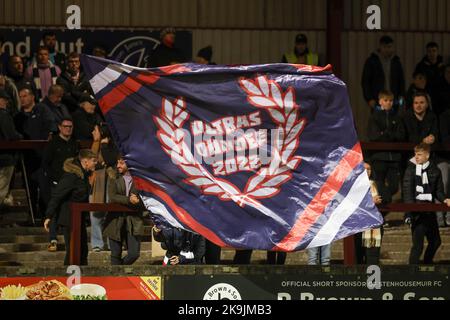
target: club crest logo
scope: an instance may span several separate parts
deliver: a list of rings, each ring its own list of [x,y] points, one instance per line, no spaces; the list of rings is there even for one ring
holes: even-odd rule
[[[146,36],[136,36],[134,37],[130,37],[122,41],[114,47],[109,55],[111,59],[127,64],[139,67],[145,67],[151,54],[151,50],[153,50],[160,42],[156,39]]]
[[[261,112],[267,113],[275,125],[276,138],[272,137],[270,162],[263,164],[259,161],[258,156],[253,154],[234,157],[231,161],[216,161],[213,165],[213,174],[195,157],[187,140],[189,133],[182,127],[190,118],[185,99],[181,96],[173,101],[164,98],[159,116],[154,116],[153,120],[158,128],[157,135],[163,150],[170,156],[172,160],[188,177],[184,180],[187,184],[197,186],[203,194],[216,196],[223,201],[233,201],[242,207],[248,205],[257,208],[261,206],[260,199],[270,198],[278,194],[281,190],[281,186],[292,178],[292,171],[298,167],[301,161],[301,157],[295,155],[300,143],[300,136],[306,124],[306,119],[300,117],[300,106],[295,103],[295,90],[291,86],[284,92],[278,83],[262,75],[253,79],[242,78],[238,80],[240,86],[247,97],[247,101],[257,110],[247,115],[225,117],[209,123],[201,121],[192,121],[190,125],[192,135],[233,135],[233,142],[226,141],[209,138],[196,143],[194,148],[203,156],[208,156],[226,153],[230,151],[239,151],[253,149],[262,146],[267,147],[267,137],[257,133],[242,133],[236,135],[241,129],[255,127],[261,124]],[[239,188],[228,180],[218,176],[231,174],[243,171],[256,172],[248,180],[243,190]]]
[[[203,300],[242,300],[242,298],[238,290],[233,286],[227,283],[218,283],[213,286],[207,290],[207,291],[204,295]]]

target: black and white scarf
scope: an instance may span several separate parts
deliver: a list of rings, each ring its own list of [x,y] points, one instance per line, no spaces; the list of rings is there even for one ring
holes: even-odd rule
[[[415,199],[420,201],[424,201],[433,202],[433,198],[429,184],[428,178],[426,170],[429,167],[430,163],[428,160],[427,162],[421,165],[420,164],[416,164],[416,173],[415,178],[416,186]]]

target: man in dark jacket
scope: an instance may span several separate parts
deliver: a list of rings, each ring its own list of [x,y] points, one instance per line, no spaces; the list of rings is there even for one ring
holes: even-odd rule
[[[408,110],[403,117],[403,121],[406,129],[407,141],[412,142],[417,144],[423,142],[430,145],[434,144],[437,141],[439,133],[439,129],[437,116],[429,109],[429,97],[425,93],[419,92],[414,95],[413,100],[413,106],[412,110]]]
[[[394,96],[391,92],[382,90],[379,95],[379,103],[382,110],[375,110],[369,118],[368,131],[369,140],[375,142],[400,142],[405,140],[406,136],[404,127],[401,118],[393,112],[393,102]],[[376,179],[378,190],[390,197],[385,201],[390,202],[391,198],[398,190],[400,179],[400,168],[401,154],[394,152],[377,152],[372,155],[371,160]],[[385,183],[387,180],[387,186]],[[384,192],[385,188],[387,192]]]
[[[443,183],[440,171],[433,162],[429,161],[430,153],[430,146],[425,143],[421,143],[414,148],[415,156],[411,161],[404,175],[403,190],[403,198],[406,203],[431,203],[437,200],[450,206],[450,199],[447,199],[444,193]],[[413,247],[412,245],[409,261],[410,264],[419,264],[419,260],[423,250],[424,238],[427,237],[428,245],[424,255],[424,264],[433,264],[433,258],[441,243],[438,224],[435,212],[418,212],[416,213],[410,213],[406,215],[406,221],[411,224]]]
[[[383,36],[380,40],[379,45],[379,49],[368,58],[365,63],[362,76],[362,86],[364,97],[371,109],[373,110],[377,102],[379,92],[383,90],[388,90],[394,93],[394,109],[397,110],[397,105],[399,104],[400,98],[404,96],[405,86],[404,71],[399,57],[394,55],[393,40],[390,36]]]
[[[71,158],[65,161],[64,166],[64,173],[59,182],[52,195],[46,211],[46,219],[44,223],[45,230],[49,233],[51,220],[56,218],[64,236],[66,250],[66,254],[64,262],[65,266],[69,264],[71,224],[70,203],[74,202],[89,203],[90,188],[89,177],[95,169],[97,162],[97,155],[90,150],[82,149],[77,158]],[[81,222],[81,265],[87,265],[88,251],[88,246],[86,222],[83,216]]]
[[[101,124],[102,120],[98,113],[95,113],[96,101],[93,97],[88,94],[83,94],[80,100],[80,106],[76,112],[74,112],[72,116],[74,121],[74,135],[77,140],[90,140],[92,137],[92,133],[96,126]]]
[[[161,43],[152,53],[150,57],[150,61],[146,62],[148,67],[153,68],[175,64],[182,63],[186,61],[180,49],[175,47],[175,43],[176,31],[172,28],[167,28],[162,31],[160,36],[161,40]]]
[[[9,59],[7,70],[7,75],[14,83],[17,89],[19,90],[24,87],[27,87],[31,88],[35,96],[37,93],[34,82],[29,80],[30,79],[25,78],[25,72],[23,59],[17,55],[12,55]]]
[[[48,190],[54,190],[56,187],[64,172],[63,167],[64,163],[67,159],[76,157],[79,153],[78,142],[72,137],[73,125],[72,118],[66,118],[61,120],[58,126],[60,132],[51,139],[44,150],[42,165],[46,182],[48,185]],[[57,251],[57,219],[53,219],[50,228],[48,251],[53,252]],[[49,192],[47,202],[49,202],[51,192]]]
[[[114,170],[108,171],[109,179],[108,190],[109,202],[125,205],[137,210],[137,213],[123,213],[111,212],[106,215],[103,234],[109,238],[111,253],[111,265],[131,265],[139,258],[140,254],[141,237],[144,235],[144,229],[142,213],[144,207],[139,198],[126,164],[122,157],[117,160],[117,170],[121,176],[116,176],[115,172],[110,172]],[[128,250],[127,255],[122,258],[122,245],[126,241]]]
[[[71,117],[69,112],[66,106],[61,103],[64,92],[64,88],[59,85],[52,85],[49,89],[48,96],[44,98],[41,103],[46,105],[51,112],[53,118],[52,133],[57,135],[58,131],[58,124],[63,120]]]
[[[80,57],[78,53],[72,52],[68,57],[68,63],[67,70],[61,74],[61,76],[57,79],[56,83],[60,85],[64,88],[64,95],[62,101],[69,109],[71,113],[75,112],[78,109],[81,96],[86,93],[88,94],[92,91],[89,83],[85,75],[80,69],[81,66],[80,61]]]
[[[51,112],[46,105],[40,103],[36,105],[34,94],[30,88],[25,87],[19,91],[19,95],[21,102],[22,110],[14,117],[16,129],[23,135],[25,140],[48,140],[52,132],[55,131],[53,117]],[[30,196],[33,209],[37,217],[42,217],[45,211],[46,204],[44,195],[47,188],[41,166],[43,150],[28,150],[23,152],[27,176],[29,179]],[[37,192],[39,188],[42,192]]]
[[[153,235],[155,240],[161,243],[161,247],[166,250],[166,254],[164,258],[163,264],[166,265],[191,264],[201,264],[201,262],[205,252],[205,239],[200,235],[175,227],[165,227],[161,229],[155,226],[153,228]]]
[[[416,93],[422,92],[428,94],[430,93],[427,90],[427,79],[426,74],[420,71],[415,71],[413,75],[413,81],[409,87],[406,93],[404,111],[412,109],[413,101],[413,99]]]
[[[439,78],[442,74],[444,66],[443,57],[439,53],[439,45],[435,42],[429,42],[426,46],[426,54],[420,62],[416,66],[415,71],[423,73],[426,75],[428,83],[427,84],[427,90],[432,92]]]
[[[53,64],[58,66],[61,70],[61,72],[64,72],[66,68],[66,55],[63,53],[56,50],[56,45],[57,41],[55,32],[51,31],[50,31],[43,33],[42,40],[44,45],[49,51],[49,56],[50,60]]]
[[[0,141],[9,141],[18,140],[22,138],[22,137],[16,130],[14,126],[14,122],[11,116],[7,110],[7,108],[9,97],[5,91],[0,89]],[[6,150],[7,151],[0,151],[0,206],[2,205],[5,199],[9,192],[9,188],[14,169],[15,164],[16,160],[14,154]]]

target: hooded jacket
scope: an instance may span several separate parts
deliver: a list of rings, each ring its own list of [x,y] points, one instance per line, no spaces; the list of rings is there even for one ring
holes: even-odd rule
[[[70,217],[70,203],[75,202],[88,203],[89,201],[90,190],[89,177],[90,173],[83,169],[78,158],[69,158],[64,163],[63,168],[64,172],[59,182],[51,196],[51,198],[46,211],[46,218],[53,219],[58,216],[58,225],[66,226],[70,226],[71,222]]]

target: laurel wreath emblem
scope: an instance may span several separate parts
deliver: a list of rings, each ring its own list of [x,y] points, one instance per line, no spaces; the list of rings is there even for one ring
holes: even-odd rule
[[[186,108],[186,101],[181,97],[172,102],[163,98],[160,116],[154,116],[153,119],[158,128],[157,135],[163,149],[187,176],[186,183],[199,187],[202,193],[206,195],[213,195],[224,201],[233,201],[242,207],[246,205],[259,206],[258,199],[273,197],[281,191],[281,186],[292,178],[291,171],[296,169],[301,161],[301,157],[294,155],[299,146],[300,136],[306,124],[306,119],[300,117],[300,108],[295,102],[295,90],[290,86],[284,93],[278,83],[263,76],[252,79],[239,78],[240,87],[246,92],[249,103],[256,107],[266,110],[277,127],[278,138],[272,146],[270,163],[260,168],[248,181],[243,191],[227,180],[214,176],[197,161],[193,155],[190,148],[184,140],[186,134],[182,127],[190,116]]]

